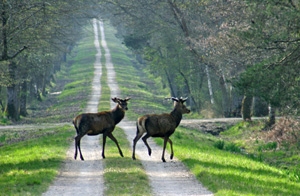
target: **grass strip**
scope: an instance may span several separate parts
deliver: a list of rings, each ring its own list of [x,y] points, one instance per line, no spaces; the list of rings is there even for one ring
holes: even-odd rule
[[[112,132],[117,139],[125,157],[121,157],[116,146],[114,142],[108,139],[106,143],[106,157],[104,160],[104,167],[105,193],[104,195],[110,196],[121,195],[127,195],[146,196],[151,195],[151,189],[148,178],[146,174],[140,161],[133,161],[131,158],[131,153],[130,145],[123,130],[118,127]]]

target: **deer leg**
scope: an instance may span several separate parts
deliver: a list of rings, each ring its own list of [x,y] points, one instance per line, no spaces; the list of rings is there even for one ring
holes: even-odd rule
[[[105,149],[106,137],[107,137],[106,133],[103,133],[103,139],[102,152],[102,158],[105,159],[105,154],[104,151],[105,153]]]
[[[80,141],[82,137],[79,135],[78,134],[75,138],[75,150],[74,159],[78,158],[77,157],[77,151],[79,150],[81,160],[84,160],[81,150],[80,145]]]
[[[78,147],[80,155],[81,160],[84,161],[84,160],[81,150],[80,144],[81,138],[78,142]]]
[[[114,141],[118,149],[121,156],[122,157],[124,157],[121,149],[116,138],[111,134],[113,133],[109,133],[108,136],[112,141]]]
[[[166,162],[164,157],[166,145],[169,139],[170,138],[166,137],[164,139],[163,151],[162,154],[162,161],[165,162]]]
[[[76,161],[77,157],[77,150],[78,152],[77,147],[77,135],[75,138],[75,149],[74,158]]]
[[[147,142],[147,139],[151,136],[147,133],[142,139],[148,149],[148,153],[150,157],[151,155],[151,149]]]
[[[170,158],[172,161],[174,154],[173,149],[173,145],[171,139],[168,139],[169,144],[170,142],[171,152]]]
[[[137,130],[137,134],[133,141],[133,150],[132,159],[135,160],[136,159],[135,156],[135,149],[137,141],[140,139],[143,134],[144,133],[140,134],[139,133]]]

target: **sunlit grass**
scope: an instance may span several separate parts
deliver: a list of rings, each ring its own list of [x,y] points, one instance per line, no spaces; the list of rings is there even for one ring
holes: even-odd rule
[[[116,146],[114,142],[109,139],[107,141],[106,154],[106,158],[104,161],[105,168],[104,171],[104,177],[106,189],[105,190],[105,195],[137,195],[144,196],[151,195],[151,190],[150,186],[148,182],[148,178],[146,174],[140,161],[132,161],[131,154],[130,145],[123,130],[117,127],[113,133],[117,139],[125,157],[121,157]]]
[[[205,187],[212,191],[217,195],[295,195],[299,195],[300,183],[291,181],[289,177],[284,170],[277,169],[266,164],[252,159],[240,154],[233,153],[215,148],[213,145],[217,139],[212,136],[200,133],[200,132],[179,127],[171,138],[173,142],[175,156],[181,160],[195,175],[199,181],[203,183]],[[159,138],[155,140],[160,144],[163,144]]]
[[[101,84],[101,97],[99,101],[98,110],[99,111],[106,111],[112,109],[110,104],[111,98],[111,93],[109,87],[107,83],[107,70],[105,64],[105,59],[106,58],[102,59],[102,74],[100,82]],[[104,58],[104,55],[103,56]]]
[[[69,126],[65,126],[63,127],[56,127],[51,129],[41,130],[41,131],[50,133],[50,135],[28,140],[10,145],[6,145],[0,148],[0,191],[1,189],[0,195],[39,195],[44,192],[55,177],[62,162],[65,158],[67,149],[74,133],[73,129]],[[55,132],[51,131],[55,128]]]

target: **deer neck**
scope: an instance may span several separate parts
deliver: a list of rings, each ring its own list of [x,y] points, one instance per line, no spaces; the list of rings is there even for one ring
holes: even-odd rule
[[[174,118],[176,123],[176,127],[179,125],[182,118],[182,113],[175,108],[174,108],[172,112],[169,114]]]
[[[117,124],[124,118],[125,114],[125,112],[121,109],[120,109],[118,105],[112,110],[112,115],[115,122],[115,124]]]

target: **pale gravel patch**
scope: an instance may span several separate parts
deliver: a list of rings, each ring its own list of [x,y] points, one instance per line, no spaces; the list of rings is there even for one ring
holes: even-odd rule
[[[149,178],[152,191],[155,196],[203,196],[214,195],[200,184],[192,173],[188,171],[184,164],[175,158],[171,161],[164,163],[161,160],[162,148],[155,144],[153,140],[149,137],[148,142],[152,149],[152,156],[150,157],[148,156],[146,148],[142,141],[137,142],[136,149],[136,153],[138,157],[141,161],[146,172]],[[114,67],[111,61],[110,53],[105,40],[103,23],[99,22],[101,34],[101,40],[102,46],[105,51],[106,65],[108,80],[108,85],[111,91],[111,96],[120,96],[120,91],[117,82],[115,78],[115,74]],[[130,143],[132,148],[133,143],[132,142],[134,138],[136,133],[136,129],[135,122],[129,121],[125,117],[118,126],[124,130]],[[170,153],[165,153],[165,157],[170,157]],[[111,108],[115,105],[111,100]],[[129,108],[130,110],[130,103]]]

